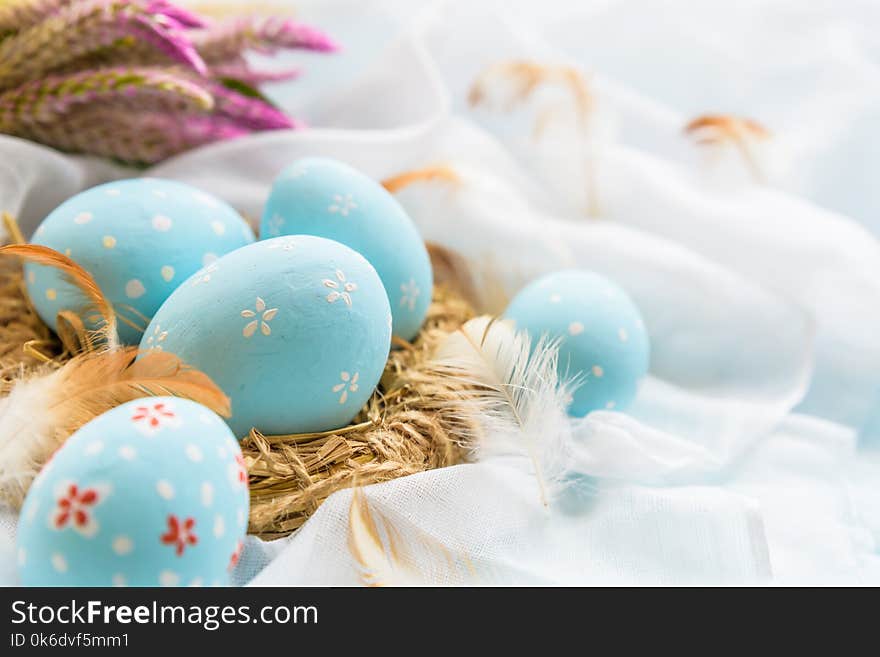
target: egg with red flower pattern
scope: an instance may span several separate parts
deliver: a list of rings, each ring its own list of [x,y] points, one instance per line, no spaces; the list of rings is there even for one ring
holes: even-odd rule
[[[245,463],[238,443],[223,420],[207,408],[189,400],[170,397],[150,397],[125,403],[97,417],[74,433],[46,464],[30,488],[21,511],[17,537],[17,554],[20,583],[26,586],[152,586],[228,585],[230,568],[237,563],[246,532],[249,501]]]

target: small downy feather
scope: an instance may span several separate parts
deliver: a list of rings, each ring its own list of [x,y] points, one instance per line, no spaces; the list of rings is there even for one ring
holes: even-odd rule
[[[139,355],[137,348],[130,347],[115,350],[80,354],[56,370],[17,381],[8,396],[0,401],[0,500],[16,508],[20,505],[31,482],[50,456],[72,433],[97,416],[127,401],[149,396],[168,395],[186,398],[201,403],[221,415],[230,416],[229,398],[203,373],[185,365],[175,356],[167,352],[154,351]]]
[[[410,541],[405,540],[390,520],[370,505],[366,495],[360,487],[354,487],[349,513],[348,548],[357,565],[362,582],[369,587],[435,586],[441,584],[465,585],[475,583],[475,571],[470,561],[462,557],[457,557],[433,539],[416,530]],[[425,568],[419,568],[415,563],[422,563]]]
[[[559,342],[542,337],[533,342],[526,331],[516,332],[512,321],[483,316],[471,319],[441,345],[431,366],[433,373],[446,379],[463,391],[459,407],[464,426],[475,426],[479,430],[465,440],[479,461],[500,456],[526,456],[531,463],[537,480],[542,504],[546,506],[565,484],[565,479],[571,452],[572,431],[566,409],[572,393],[579,383],[579,378],[560,377],[557,368]]]
[[[105,297],[97,283],[90,273],[66,255],[47,247],[33,244],[16,244],[0,247],[0,255],[13,255],[38,264],[53,267],[59,270],[66,281],[78,288],[84,296],[84,307],[78,310],[82,313],[93,310],[103,317],[104,322],[96,332],[96,341],[105,343],[108,348],[112,349],[118,346],[117,321],[116,314],[110,301]]]

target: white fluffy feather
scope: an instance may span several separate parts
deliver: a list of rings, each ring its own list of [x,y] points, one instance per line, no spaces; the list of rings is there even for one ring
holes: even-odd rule
[[[56,386],[59,373],[55,372],[46,376],[36,377],[17,383],[8,396],[0,400],[0,489],[3,493],[0,498],[17,505],[23,497],[26,490],[45,462],[58,446],[57,437],[52,429],[51,409],[46,406]]]
[[[572,436],[570,421],[565,409],[576,384],[576,380],[562,380],[557,372],[558,342],[541,337],[533,343],[526,331],[517,332],[511,322],[483,316],[470,320],[459,330],[449,336],[439,349],[433,365],[438,374],[449,377],[467,389],[462,404],[469,421],[480,428],[480,434],[470,441],[478,459],[514,455],[528,456],[537,478],[542,503],[546,505],[564,483],[569,458]]]

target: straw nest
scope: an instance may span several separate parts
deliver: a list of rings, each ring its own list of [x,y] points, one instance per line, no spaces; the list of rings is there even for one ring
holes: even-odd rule
[[[300,527],[331,493],[348,487],[379,482],[463,461],[464,453],[457,438],[461,433],[461,416],[454,411],[457,390],[429,375],[427,365],[438,343],[474,315],[471,305],[449,286],[437,285],[424,327],[412,344],[396,339],[379,386],[351,425],[329,432],[291,435],[264,435],[255,428],[241,442],[250,475],[251,509],[249,532],[266,539],[283,537]],[[6,394],[17,379],[28,372],[36,372],[49,359],[57,363],[67,360],[77,349],[76,341],[69,336],[56,337],[37,316],[26,297],[21,266],[14,257],[0,260],[0,395]]]

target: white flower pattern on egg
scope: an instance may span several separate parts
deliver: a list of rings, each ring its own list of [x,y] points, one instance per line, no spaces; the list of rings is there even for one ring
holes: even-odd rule
[[[357,290],[357,284],[353,282],[347,281],[345,274],[340,270],[336,269],[335,275],[337,280],[325,279],[322,282],[325,287],[331,288],[331,292],[326,297],[327,303],[333,303],[339,299],[342,299],[348,307],[352,306],[351,294]]]
[[[264,299],[258,296],[256,299],[255,310],[245,309],[240,312],[242,318],[254,318],[244,326],[242,333],[245,338],[249,338],[254,335],[258,327],[263,335],[268,336],[272,333],[269,323],[275,316],[278,312],[278,308],[267,309]]]
[[[352,376],[348,371],[341,371],[340,376],[341,382],[333,386],[332,391],[337,394],[341,393],[339,400],[339,404],[343,404],[347,401],[349,392],[354,393],[358,391],[359,385],[358,386],[359,373],[355,372]]]
[[[168,331],[164,331],[161,329],[161,325],[157,324],[151,334],[146,338],[146,345],[148,350],[158,351],[162,351],[162,346],[160,343],[166,339],[168,335]]]
[[[408,283],[401,284],[400,288],[402,293],[400,301],[400,306],[407,307],[410,311],[414,310],[417,299],[421,292],[416,283],[414,278],[411,278]]]
[[[353,194],[347,193],[349,194],[335,194],[333,198],[333,203],[328,208],[329,213],[337,213],[344,217],[348,216],[352,210],[357,209],[357,205],[353,198]]]
[[[275,213],[271,218],[268,223],[268,228],[267,232],[269,236],[280,236],[282,227],[284,223],[283,217],[279,214]],[[274,248],[271,245],[270,248]]]

